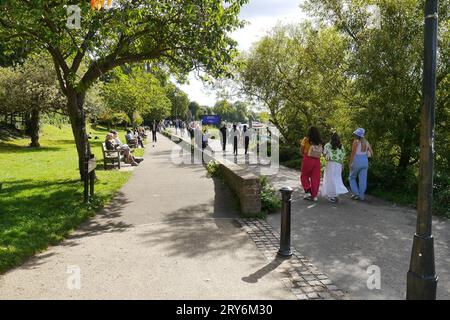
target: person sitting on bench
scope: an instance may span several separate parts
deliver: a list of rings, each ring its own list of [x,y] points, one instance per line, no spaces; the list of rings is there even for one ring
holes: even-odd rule
[[[105,144],[107,150],[119,150],[122,155],[124,156],[125,162],[130,164],[133,166],[138,166],[138,164],[144,159],[137,159],[132,156],[130,148],[126,145],[121,144],[120,139],[117,138],[117,132],[113,133],[109,133],[106,137]]]
[[[138,129],[136,128],[134,131],[134,135],[132,136],[136,137],[137,141],[137,146],[143,148],[144,148],[143,140],[141,134],[140,134]]]
[[[127,134],[125,136],[127,143],[128,145],[130,141],[134,140],[134,136],[131,130],[127,130]]]

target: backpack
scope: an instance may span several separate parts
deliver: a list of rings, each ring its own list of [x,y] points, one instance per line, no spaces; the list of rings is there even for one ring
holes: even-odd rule
[[[311,145],[308,152],[308,156],[312,158],[320,158],[323,152],[323,148],[322,145]]]

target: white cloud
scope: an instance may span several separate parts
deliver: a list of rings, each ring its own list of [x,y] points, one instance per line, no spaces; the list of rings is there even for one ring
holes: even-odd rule
[[[188,94],[190,100],[198,102],[201,105],[213,106],[216,101],[216,93],[212,92],[205,86],[201,80],[196,77],[195,73],[191,73],[188,79],[188,83],[180,86],[181,89]]]
[[[278,22],[287,23],[293,23],[302,21],[306,16],[300,9],[301,0],[251,0],[248,4],[243,7],[240,15],[241,19],[245,20],[249,23],[243,28],[233,33],[232,36],[238,43],[239,50],[244,51],[249,49],[251,45],[267,34]],[[203,85],[202,81],[198,79],[192,73],[189,78],[189,84],[180,87],[188,94],[191,101],[196,101],[202,105],[207,105],[212,106],[216,102],[215,92],[208,92],[207,88]]]

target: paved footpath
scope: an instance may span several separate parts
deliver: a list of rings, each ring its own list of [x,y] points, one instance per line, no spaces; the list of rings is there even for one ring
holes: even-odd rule
[[[406,275],[409,269],[412,242],[416,226],[416,210],[392,204],[370,196],[364,203],[351,201],[349,195],[343,196],[340,203],[333,204],[322,198],[315,204],[302,200],[304,194],[299,182],[300,172],[280,165],[278,172],[268,177],[272,185],[277,189],[287,185],[294,188],[292,208],[292,245],[311,261],[310,262],[327,274],[339,288],[345,292],[348,299],[404,299],[406,295]],[[439,278],[437,294],[438,299],[450,300],[450,220],[436,217],[433,220],[433,232],[435,239],[436,272]],[[372,290],[368,289],[367,282],[370,275],[368,271],[371,266],[379,267],[380,273],[381,288]],[[279,232],[280,213],[268,216],[267,222]],[[256,174],[260,174],[259,167],[250,165],[246,167]],[[228,151],[227,158],[233,162],[234,158]],[[238,158],[238,164],[246,163],[242,159]]]
[[[174,143],[159,135],[159,141],[155,149],[149,144],[146,149],[145,161],[135,170],[131,179],[120,191],[113,202],[94,218],[85,223],[65,241],[32,258],[21,266],[0,276],[0,299],[305,299],[341,297],[342,293],[332,285],[328,278],[297,253],[292,260],[280,260],[275,258],[276,246],[279,240],[269,225],[257,220],[240,220],[234,200],[224,183],[208,178],[204,166],[176,166],[169,160]]]
[[[344,291],[347,299],[404,299],[406,295],[406,277],[409,267],[412,244],[416,223],[416,210],[395,205],[370,196],[364,203],[351,201],[349,195],[343,196],[341,203],[333,204],[322,198],[317,204],[302,200],[304,194],[299,183],[300,171],[280,166],[277,173],[268,177],[272,185],[277,189],[287,185],[294,188],[292,208],[292,245],[304,255],[314,265],[327,274],[337,287]],[[435,239],[436,272],[439,278],[437,294],[438,299],[450,300],[450,220],[433,217],[433,232]],[[366,284],[369,277],[368,270],[372,265],[380,268],[381,289],[370,290]],[[280,213],[268,216],[267,223],[279,232]],[[245,160],[242,155],[234,159],[229,146],[225,158],[245,166]],[[259,167],[250,165],[246,167],[256,174],[260,174]],[[214,144],[217,155],[221,156],[219,144],[217,140]]]

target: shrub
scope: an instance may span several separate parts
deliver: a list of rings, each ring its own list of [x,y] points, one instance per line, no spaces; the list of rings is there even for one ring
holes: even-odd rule
[[[279,151],[280,162],[283,163],[292,161],[296,160],[300,160],[300,154],[299,147],[293,146],[292,145],[280,144]]]
[[[436,215],[444,216],[450,218],[450,177],[442,173],[437,173],[434,178],[434,188],[433,210]]]
[[[216,161],[211,160],[207,165],[206,168],[209,176],[214,178],[215,177],[220,177],[220,164]]]
[[[281,207],[281,201],[276,190],[272,187],[268,181],[268,179],[266,176],[262,176],[260,180],[261,188],[261,202],[262,210],[263,212],[272,213],[277,212]]]
[[[300,159],[293,159],[295,160],[290,160],[283,163],[282,164],[287,167],[298,170],[301,170],[301,166],[302,160]]]

